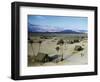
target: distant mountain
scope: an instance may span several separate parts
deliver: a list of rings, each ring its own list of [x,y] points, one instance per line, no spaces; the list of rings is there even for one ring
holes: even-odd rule
[[[53,29],[52,29],[52,27],[49,26],[37,25],[28,23],[28,32],[47,32],[45,33],[49,32],[47,33],[52,32],[50,33],[54,32],[61,33],[66,33],[71,34],[69,33],[76,34],[83,33],[87,33],[87,30],[76,30],[78,31],[66,29],[67,30],[61,30],[55,29],[57,30]],[[45,29],[45,27],[46,27],[46,28]],[[48,30],[47,28],[48,27]],[[53,27],[54,28],[56,27]]]
[[[60,32],[58,30],[60,29],[57,29],[54,27],[46,25],[37,25],[28,23],[28,32]]]
[[[37,30],[37,29],[38,28],[33,25],[29,23],[28,24],[28,30],[29,32],[33,32]]]
[[[80,32],[85,33],[89,32],[86,30],[77,30]]]
[[[44,29],[44,26],[32,24],[28,23],[28,32],[46,32],[48,30]]]
[[[80,33],[81,32],[77,32],[72,30],[65,30],[60,32],[65,33],[74,33],[72,34],[76,33]]]

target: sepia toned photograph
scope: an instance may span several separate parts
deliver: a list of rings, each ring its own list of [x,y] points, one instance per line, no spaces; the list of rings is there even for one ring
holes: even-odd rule
[[[28,65],[29,67],[34,66],[49,66],[66,65],[84,65],[88,64],[88,18],[86,17],[68,16],[61,16],[37,15],[28,15],[27,19],[28,27],[28,58],[27,56]]]

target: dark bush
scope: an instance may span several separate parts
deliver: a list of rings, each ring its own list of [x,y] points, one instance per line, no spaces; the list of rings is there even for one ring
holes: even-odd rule
[[[79,51],[83,50],[82,46],[78,45],[76,45],[74,49],[74,50]]]

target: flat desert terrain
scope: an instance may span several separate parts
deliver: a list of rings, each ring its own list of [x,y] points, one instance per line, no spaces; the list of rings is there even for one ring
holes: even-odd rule
[[[56,34],[58,33],[52,34],[48,34],[48,33],[43,34],[41,33],[37,34],[33,33],[35,34],[30,34],[29,37],[31,39],[31,43],[29,40],[28,43],[28,66],[47,66],[64,65],[84,65],[88,64],[88,43],[87,34]],[[56,44],[60,41],[58,40],[63,40],[63,43],[59,44]],[[42,53],[44,55],[39,55]]]

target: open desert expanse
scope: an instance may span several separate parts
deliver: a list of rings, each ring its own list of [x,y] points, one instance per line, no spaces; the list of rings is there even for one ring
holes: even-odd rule
[[[30,35],[29,33],[28,42],[28,66],[47,66],[64,65],[84,65],[88,64],[88,42],[87,35],[86,33],[82,34],[72,34],[56,33],[31,33]]]

